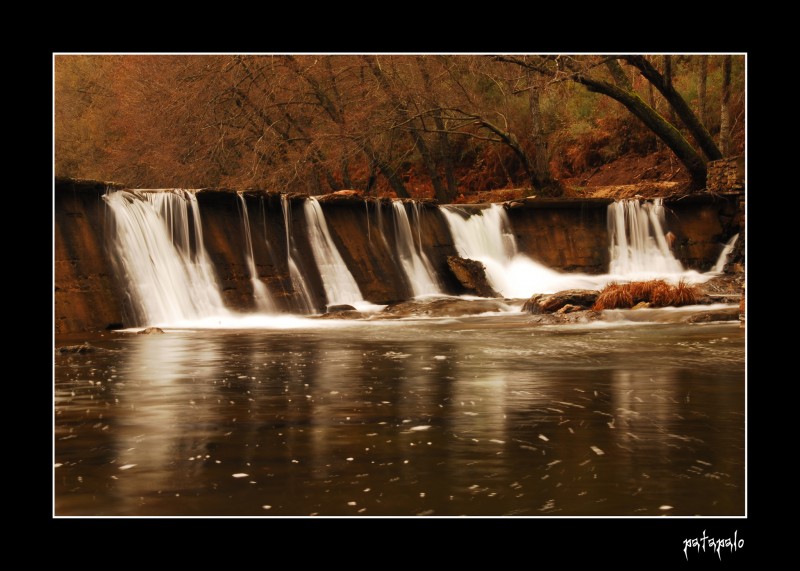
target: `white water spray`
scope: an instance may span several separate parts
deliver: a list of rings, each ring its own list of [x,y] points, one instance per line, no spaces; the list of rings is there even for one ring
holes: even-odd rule
[[[135,313],[136,325],[160,325],[215,316],[227,316],[211,264],[204,247],[199,207],[195,195],[185,191],[176,190],[159,192],[117,191],[103,196],[113,216],[114,226],[111,241],[122,282],[127,288],[126,293]]]
[[[595,277],[581,274],[563,274],[550,269],[519,252],[507,215],[502,205],[493,204],[488,207],[472,214],[456,206],[442,206],[442,212],[449,225],[456,249],[461,257],[478,261],[484,264],[486,276],[493,289],[505,297],[514,298],[524,298],[536,293],[551,293],[565,289],[582,288],[596,288]]]

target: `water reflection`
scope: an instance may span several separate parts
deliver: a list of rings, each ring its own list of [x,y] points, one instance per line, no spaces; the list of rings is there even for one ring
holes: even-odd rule
[[[160,336],[126,335],[105,343],[110,352],[56,358],[56,513],[62,515],[579,515],[742,514],[744,510],[744,336],[731,325],[659,325],[598,329],[528,327],[494,318],[415,323],[386,327],[367,325],[338,330],[246,331],[172,331]]]

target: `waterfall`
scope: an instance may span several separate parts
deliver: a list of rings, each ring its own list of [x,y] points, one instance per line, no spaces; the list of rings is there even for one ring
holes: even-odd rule
[[[449,205],[440,208],[449,226],[456,249],[461,257],[478,261],[484,264],[487,279],[494,290],[506,297],[515,298],[526,298],[535,293],[551,293],[565,289],[595,287],[596,280],[582,274],[563,274],[550,269],[519,252],[505,209],[499,204],[493,204],[476,212]]]
[[[246,255],[248,268],[253,288],[253,294],[257,309],[263,312],[274,312],[276,308],[264,283],[259,279],[254,260],[252,241],[247,205],[243,193],[237,193],[241,204],[243,223],[243,228],[247,250]]]
[[[627,276],[631,279],[649,279],[667,274],[677,274],[684,271],[682,265],[673,255],[666,235],[663,229],[665,216],[662,199],[656,199],[651,202],[642,202],[631,199],[611,203],[608,208],[608,230],[610,238],[610,274]]]
[[[303,313],[312,313],[314,309],[314,305],[306,280],[297,263],[298,256],[292,231],[292,223],[291,204],[286,194],[281,194],[281,206],[284,222],[287,251],[287,261],[291,280],[293,288],[299,298],[302,307],[300,308]]]
[[[204,247],[200,214],[196,197],[190,192],[176,190],[169,192],[116,191],[103,196],[113,216],[111,244],[122,283],[127,289],[126,293],[134,312],[135,325],[165,325],[217,315],[227,315],[212,268]]]
[[[312,196],[305,200],[304,208],[310,244],[322,279],[328,305],[349,304],[357,307],[365,305],[363,297],[355,280],[346,265],[331,237],[321,206],[317,199]]]
[[[417,242],[415,240],[404,202],[398,200],[392,202],[395,218],[395,238],[397,253],[404,271],[412,288],[412,296],[418,296],[436,294],[440,291],[433,268],[422,248],[419,224],[419,212],[416,212],[417,234]]]
[[[734,247],[739,236],[738,232],[730,239],[724,247],[715,265],[711,271],[713,273],[722,273],[730,255]]]

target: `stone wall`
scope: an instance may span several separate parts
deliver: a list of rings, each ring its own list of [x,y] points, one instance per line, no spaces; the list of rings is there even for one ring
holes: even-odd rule
[[[738,156],[715,161],[709,162],[707,166],[707,179],[706,190],[715,193],[740,192],[744,192],[745,172],[745,165],[744,156]]]

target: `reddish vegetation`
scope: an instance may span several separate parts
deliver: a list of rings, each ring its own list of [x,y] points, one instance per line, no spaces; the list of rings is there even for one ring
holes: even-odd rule
[[[139,189],[163,187],[261,189],[316,194],[352,189],[370,196],[435,198],[441,202],[504,201],[528,196],[625,197],[676,194],[704,186],[706,159],[742,154],[745,140],[745,57],[720,54],[709,56],[628,55],[611,59],[596,55],[547,56],[419,55],[336,54],[332,55],[172,55],[58,55],[55,59],[55,173],[59,176],[120,182]],[[659,78],[672,84],[679,95],[671,98],[658,92]],[[630,97],[614,96],[613,83]],[[651,117],[647,127],[637,116]],[[677,116],[697,116],[697,123]]]
[[[593,307],[594,310],[631,308],[637,304],[644,302],[656,307],[691,305],[697,303],[700,294],[697,287],[680,280],[677,285],[671,285],[662,280],[651,280],[624,284],[610,283],[603,289]]]

